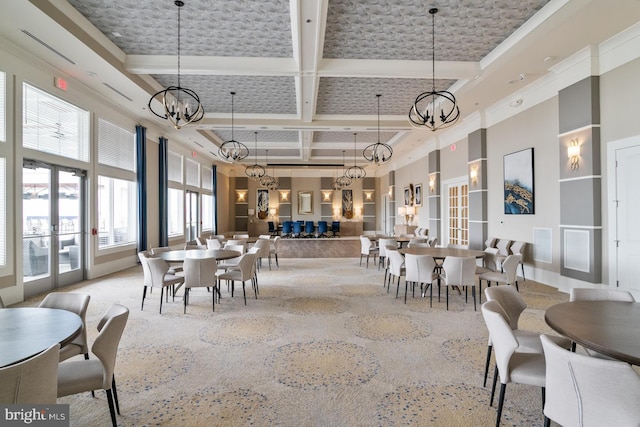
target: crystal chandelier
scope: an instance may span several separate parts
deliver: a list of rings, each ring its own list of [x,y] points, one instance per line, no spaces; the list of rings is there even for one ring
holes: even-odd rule
[[[393,154],[393,151],[390,145],[380,142],[380,100],[381,94],[377,94],[377,142],[366,147],[363,151],[363,157],[368,161],[377,165],[387,163],[391,158]]]
[[[357,166],[356,163],[357,156],[356,153],[356,143],[357,133],[354,133],[354,166],[350,167],[345,171],[345,175],[353,180],[361,179],[366,176],[366,171],[361,166]]]
[[[258,132],[254,132],[255,136],[255,143],[254,147],[255,159],[255,164],[245,167],[245,174],[250,178],[257,180],[263,177],[266,173],[265,168],[257,163],[257,136]]]
[[[204,116],[204,110],[198,95],[193,90],[181,87],[180,64],[180,10],[184,5],[184,1],[177,0],[173,2],[178,8],[178,55],[177,72],[178,82],[177,86],[170,86],[154,94],[150,99],[148,103],[148,108],[151,113],[158,117],[171,123],[175,129],[180,129],[185,126],[200,121]],[[152,105],[155,98],[162,106],[162,110],[158,111],[154,110]]]
[[[231,111],[231,140],[225,141],[219,148],[218,155],[221,159],[230,163],[235,163],[246,158],[249,154],[248,148],[243,144],[234,139],[234,100],[235,92],[230,92],[232,104]]]
[[[436,8],[432,8],[428,11],[432,16],[432,90],[418,95],[409,113],[409,119],[411,126],[419,128],[426,128],[435,131],[439,129],[449,127],[456,123],[460,115],[460,111],[454,95],[448,91],[436,91],[435,86],[435,15],[439,10]],[[437,123],[436,121],[437,109],[441,110],[440,111]]]

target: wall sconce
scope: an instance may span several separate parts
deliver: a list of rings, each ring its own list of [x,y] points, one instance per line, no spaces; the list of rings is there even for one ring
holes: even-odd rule
[[[393,186],[389,186],[388,190],[388,194],[390,198],[393,198]]]
[[[331,201],[332,199],[332,192],[328,191],[324,191],[323,194],[323,201]]]
[[[372,201],[373,193],[374,192],[369,191],[365,191],[364,193],[366,202],[367,201]]]
[[[406,220],[407,210],[405,206],[401,206],[399,207],[398,208],[398,214],[406,223]]]
[[[429,189],[431,193],[434,193],[435,191],[435,176],[430,176],[429,179]]]
[[[474,166],[471,166],[469,174],[471,179],[472,185],[476,186],[478,183],[478,168],[476,165],[472,165]]]
[[[579,167],[580,147],[579,143],[577,139],[572,139],[567,149],[568,157],[570,161],[570,166],[571,170],[577,170]]]
[[[243,190],[236,190],[237,202],[246,202],[247,199],[246,198],[247,192]]]
[[[280,191],[280,201],[285,202],[287,202],[289,199],[289,191]]]
[[[275,208],[270,208],[269,211],[269,213],[272,218],[275,217],[277,212]]]

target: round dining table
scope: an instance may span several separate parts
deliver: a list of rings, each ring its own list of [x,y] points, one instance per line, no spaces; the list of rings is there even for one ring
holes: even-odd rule
[[[545,321],[551,328],[575,342],[583,346],[613,358],[635,365],[640,365],[640,309],[640,303],[612,301],[575,301],[555,305],[546,310]]]
[[[427,255],[431,256],[435,259],[444,259],[449,256],[456,257],[470,257],[481,258],[485,256],[485,252],[483,251],[458,248],[434,247],[425,248],[421,247],[413,247],[411,248],[401,248],[398,252],[404,255],[406,254],[417,255]]]
[[[159,253],[158,256],[168,262],[183,262],[185,258],[206,259],[211,259],[222,260],[234,258],[241,256],[241,253],[237,251],[222,249],[193,249],[191,250],[173,250]]]
[[[79,334],[83,326],[82,318],[74,313],[66,310],[50,308],[23,307],[0,309],[0,367],[11,365],[22,361],[40,353],[56,343],[63,345],[69,342]]]

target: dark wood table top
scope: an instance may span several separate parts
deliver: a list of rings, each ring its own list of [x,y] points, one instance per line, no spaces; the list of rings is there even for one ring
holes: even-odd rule
[[[611,357],[636,365],[640,365],[640,312],[640,303],[609,301],[574,301],[551,306],[545,313],[545,321],[554,330],[577,343]]]
[[[183,262],[186,257],[198,259],[212,259],[221,260],[239,257],[241,253],[237,251],[221,249],[207,250],[209,249],[194,249],[190,250],[174,250],[158,253],[159,257],[169,262]]]
[[[458,257],[470,257],[481,258],[485,255],[484,251],[473,250],[467,249],[438,247],[429,248],[415,247],[413,248],[403,248],[398,251],[402,254],[423,255],[429,255],[436,259],[443,259],[449,256]]]
[[[66,310],[48,308],[20,307],[0,309],[0,367],[11,365],[29,358],[45,350],[55,343],[65,344],[75,338],[82,328],[82,319],[76,314]]]

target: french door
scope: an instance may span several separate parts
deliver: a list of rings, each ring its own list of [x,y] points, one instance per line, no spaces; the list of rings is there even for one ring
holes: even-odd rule
[[[446,228],[442,234],[447,237],[447,241],[442,243],[448,244],[468,246],[469,242],[469,189],[467,181],[459,181],[444,183],[446,197],[445,210],[445,215],[443,223]]]
[[[29,160],[25,160],[23,166],[23,193],[22,197],[23,229],[23,276],[25,298],[63,286],[81,281],[84,277],[84,199],[85,175],[84,171],[71,169]]]

